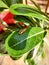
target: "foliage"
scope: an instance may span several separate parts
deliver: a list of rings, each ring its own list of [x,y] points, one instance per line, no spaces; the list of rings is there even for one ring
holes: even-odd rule
[[[45,29],[44,25],[43,27],[44,23],[44,22],[49,21],[49,16],[43,12],[41,10],[39,6],[38,8],[38,6],[35,2],[31,0],[31,1],[35,6],[35,8],[28,5],[24,5],[22,1],[23,0],[0,0],[0,4],[1,2],[0,7],[0,11],[1,15],[0,13],[1,16],[3,11],[4,13],[4,11],[7,12],[4,10],[7,10],[11,13],[9,14],[4,18],[6,19],[6,17],[8,18],[9,16],[8,22],[9,22],[9,19],[12,24],[9,23],[9,24],[8,25],[7,20],[5,21],[0,15],[0,26],[2,23],[3,28],[1,28],[1,29],[0,33],[1,31],[0,38],[1,36],[0,41],[0,45],[1,51],[0,49],[1,53],[5,53],[4,54],[6,53],[9,54],[12,58],[16,58],[16,59],[20,58],[23,54],[28,53],[26,59],[29,63],[28,65],[33,65],[34,61],[31,60],[32,56],[32,55],[31,51],[32,52],[31,50],[35,48],[40,42],[42,42],[46,34],[45,33],[47,28]],[[40,46],[39,50],[36,52],[38,53],[40,49],[42,49],[43,46]],[[4,42],[1,42],[2,39]],[[13,23],[11,22],[14,21]],[[11,20],[10,18],[11,16]],[[34,65],[36,65],[35,63]],[[5,47],[2,47],[3,46]]]

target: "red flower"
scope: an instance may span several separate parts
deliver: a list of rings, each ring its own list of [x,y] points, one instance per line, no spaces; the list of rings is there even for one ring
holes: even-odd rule
[[[0,14],[0,19],[7,23],[8,24],[14,24],[15,22],[16,21],[12,18],[15,16],[8,11],[7,12]]]
[[[0,19],[7,24],[12,25],[10,24],[15,24],[16,22],[13,17],[14,17],[14,15],[8,11],[4,12],[6,13],[1,13],[0,15]],[[25,27],[24,23],[23,22],[19,22],[20,25],[24,27]]]

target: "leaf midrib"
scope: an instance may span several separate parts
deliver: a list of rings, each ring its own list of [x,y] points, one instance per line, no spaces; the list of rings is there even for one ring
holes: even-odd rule
[[[27,39],[29,39],[30,38],[38,35],[45,32],[46,31],[42,31],[40,32],[35,34],[28,37],[21,41],[17,43],[10,47],[15,47],[17,45],[21,43]]]

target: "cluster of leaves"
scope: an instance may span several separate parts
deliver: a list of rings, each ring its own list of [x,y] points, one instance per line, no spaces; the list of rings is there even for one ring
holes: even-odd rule
[[[8,10],[10,13],[10,15],[8,14],[7,19],[3,19],[0,17],[0,26],[2,23],[1,29],[5,28],[4,29],[4,32],[1,34],[0,35],[1,38],[0,38],[0,50],[1,48],[0,52],[3,53],[7,53],[13,58],[18,59],[19,58],[24,54],[28,52],[30,54],[26,54],[28,55],[26,59],[29,61],[30,60],[31,62],[30,61],[29,65],[32,65],[32,62],[33,61],[29,59],[32,57],[32,53],[30,52],[33,48],[34,49],[35,46],[42,42],[44,37],[45,37],[45,33],[46,31],[42,23],[47,22],[45,21],[49,21],[49,16],[46,16],[48,15],[41,11],[41,10],[37,4],[35,4],[35,2],[31,0],[31,2],[37,7],[34,8],[28,5],[24,5],[22,1],[24,0],[0,0],[0,13],[4,12],[4,10]],[[7,22],[6,23],[4,26],[3,22]],[[3,39],[3,42],[1,42],[2,41]],[[10,24],[9,21],[10,20]],[[11,18],[9,19],[8,18]],[[2,27],[3,26],[5,27]]]

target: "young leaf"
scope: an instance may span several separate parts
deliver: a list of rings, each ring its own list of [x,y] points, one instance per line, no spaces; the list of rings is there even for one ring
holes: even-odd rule
[[[5,42],[6,48],[6,49],[8,52],[10,56],[15,57],[19,57],[23,55],[25,53],[29,51],[33,48],[41,41],[42,41],[42,40],[44,36],[44,32],[45,32],[42,28],[38,27],[32,27],[34,28],[29,28],[24,32],[21,34],[18,33],[20,32],[16,32],[16,31],[9,35]]]

